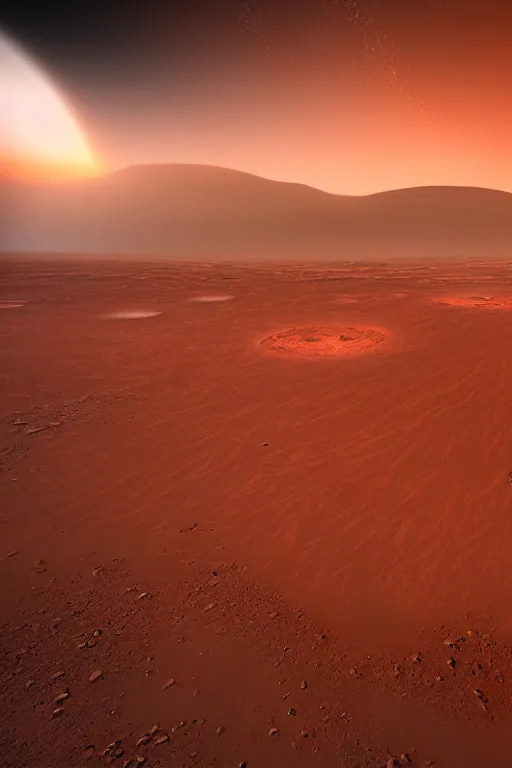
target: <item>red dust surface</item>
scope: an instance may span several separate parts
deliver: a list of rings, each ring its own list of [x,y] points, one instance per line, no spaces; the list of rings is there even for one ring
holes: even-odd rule
[[[349,326],[336,328],[320,328],[316,327],[304,328],[294,328],[272,335],[259,342],[264,350],[275,353],[300,357],[349,357],[368,352],[385,340],[388,332],[370,328]]]
[[[509,766],[512,749],[512,581],[509,577],[512,542],[512,397],[512,314],[505,312],[452,311],[434,302],[439,293],[476,295],[512,294],[512,270],[508,262],[320,266],[306,273],[301,265],[245,264],[204,265],[124,261],[4,260],[0,264],[0,300],[25,303],[23,310],[3,312],[0,327],[0,705],[3,715],[0,746],[1,768],[98,768],[107,764],[153,768],[385,768],[389,766],[476,768]],[[325,342],[294,341],[301,354],[268,354],[254,341],[293,326],[311,333],[331,328]],[[353,358],[302,359],[302,351],[319,343],[339,347],[371,343]],[[149,319],[102,323],[97,317],[126,306],[161,313]],[[224,294],[227,279],[234,301],[196,305],[189,296]],[[375,346],[366,328],[387,337]],[[356,303],[336,306],[340,293]]]

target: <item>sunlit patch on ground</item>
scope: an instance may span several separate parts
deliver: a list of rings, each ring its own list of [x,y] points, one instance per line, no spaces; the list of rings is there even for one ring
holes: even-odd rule
[[[306,357],[349,357],[369,352],[384,341],[388,335],[388,331],[381,329],[362,327],[320,328],[316,327],[300,328],[293,328],[266,338],[260,342],[260,346],[266,351],[287,356]]]
[[[189,301],[196,302],[206,303],[215,302],[220,302],[229,300],[234,299],[234,295],[226,295],[221,294],[217,295],[207,295],[192,297]]]
[[[342,306],[347,305],[353,305],[358,304],[360,300],[358,298],[352,297],[342,297],[340,298],[335,300],[335,303]]]
[[[482,308],[490,310],[508,310],[512,309],[512,297],[497,297],[485,295],[469,295],[471,296],[448,297],[444,297],[433,299],[437,303],[457,307],[473,307]]]
[[[120,319],[144,319],[153,317],[163,314],[159,311],[143,310],[133,310],[131,311],[120,311],[107,313],[101,316],[103,320],[104,319],[109,319],[113,320]]]

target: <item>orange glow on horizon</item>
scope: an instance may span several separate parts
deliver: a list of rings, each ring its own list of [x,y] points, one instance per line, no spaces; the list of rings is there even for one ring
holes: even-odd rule
[[[0,160],[0,179],[9,179],[32,183],[58,184],[98,176],[101,172],[99,166],[83,165],[67,163],[51,162],[5,158]]]

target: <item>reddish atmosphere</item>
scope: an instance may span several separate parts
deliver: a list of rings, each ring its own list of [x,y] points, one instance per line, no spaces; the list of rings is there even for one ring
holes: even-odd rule
[[[0,768],[510,768],[512,752],[512,123],[512,3],[438,0],[147,0],[143,3],[38,3],[31,7],[6,0],[0,21]]]
[[[278,180],[301,182],[332,192],[358,195],[396,188],[426,185],[471,185],[512,191],[512,103],[509,97],[512,62],[512,6],[504,0],[489,1],[423,0],[419,2],[364,0],[305,0],[299,4],[264,0],[190,1],[184,4],[145,3],[134,9],[105,5],[100,30],[95,27],[93,11],[41,5],[28,14],[15,2],[4,11],[4,29],[44,66],[66,95],[97,159],[106,170],[139,163],[171,162],[219,165]]]

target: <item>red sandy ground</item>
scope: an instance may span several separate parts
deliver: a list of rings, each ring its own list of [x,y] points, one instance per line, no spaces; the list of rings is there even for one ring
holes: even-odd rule
[[[512,439],[512,314],[498,311],[460,311],[434,302],[439,293],[470,296],[512,293],[511,264],[347,265],[337,273],[324,267],[146,264],[111,262],[2,262],[0,301],[25,304],[2,312],[0,327],[0,519],[2,608],[0,694],[3,715],[0,754],[2,768],[118,765],[133,768],[142,757],[149,768],[318,766],[332,768],[384,768],[394,758],[405,765],[467,768],[509,765],[512,748],[512,581],[509,577],[512,536]],[[389,335],[374,353],[347,358],[293,359],[267,354],[258,342],[282,328],[388,328]],[[106,312],[154,310],[163,314],[139,320],[104,320]],[[227,280],[233,301],[192,303],[192,296],[224,293]]]

